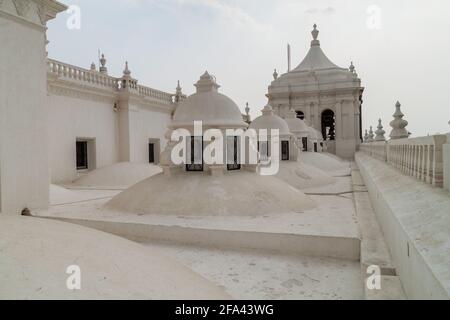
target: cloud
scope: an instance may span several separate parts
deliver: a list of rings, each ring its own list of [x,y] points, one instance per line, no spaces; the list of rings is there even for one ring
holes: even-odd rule
[[[329,7],[321,8],[316,8],[318,7],[312,8],[310,8],[306,10],[305,9],[305,13],[310,14],[332,14],[336,13],[336,9],[334,7],[328,6]]]
[[[212,11],[217,14],[222,18],[234,24],[235,26],[249,28],[249,27],[257,31],[265,31],[269,28],[265,25],[261,24],[257,21],[249,14],[241,8],[227,4],[222,1],[218,0],[171,0],[182,6],[194,6],[206,8]]]

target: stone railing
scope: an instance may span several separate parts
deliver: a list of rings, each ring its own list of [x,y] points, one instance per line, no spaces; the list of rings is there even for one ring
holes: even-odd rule
[[[118,78],[113,77],[106,74],[103,74],[95,70],[89,70],[74,66],[54,60],[47,59],[48,74],[58,79],[61,79],[91,86],[108,88],[114,91],[119,91],[127,89],[136,94],[150,98],[164,104],[174,104],[174,95],[170,93],[165,92],[148,87],[139,85],[137,80],[130,77]]]
[[[163,101],[165,101],[168,103],[173,103],[174,99],[174,95],[172,94],[157,90],[152,88],[139,85],[138,86],[137,88],[139,93],[140,94],[144,96]]]
[[[119,79],[103,74],[99,72],[85,69],[60,62],[54,60],[48,59],[47,63],[48,69],[48,74],[53,75],[60,79],[65,79],[70,81],[74,81],[91,85],[106,87],[115,90],[117,90],[119,86],[118,82],[120,81]]]
[[[362,143],[359,150],[379,160],[385,161],[405,174],[416,178],[433,186],[444,187],[444,166],[450,165],[450,159],[447,159],[448,155],[444,157],[443,147],[446,143],[450,143],[447,139],[447,135],[436,135],[424,137],[392,140],[386,142],[382,142]]]

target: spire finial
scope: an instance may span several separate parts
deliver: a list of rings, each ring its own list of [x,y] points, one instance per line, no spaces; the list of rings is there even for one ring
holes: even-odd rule
[[[410,134],[406,129],[405,129],[408,124],[408,122],[407,121],[403,119],[404,115],[401,110],[401,105],[399,101],[397,101],[395,106],[396,110],[393,116],[394,120],[390,123],[392,130],[390,134],[391,139],[397,139],[408,138]]]
[[[178,79],[177,84],[175,96],[175,101],[176,103],[180,102],[180,99],[181,101],[183,95],[181,85],[180,87],[180,82]]]
[[[276,69],[274,69],[273,77],[275,81],[278,77],[278,74]]]
[[[129,76],[131,75],[131,71],[129,69],[128,62],[127,60],[125,64],[125,68],[123,72],[123,73],[125,76]]]
[[[314,40],[317,40],[319,34],[319,30],[317,30],[317,24],[314,24],[313,27],[314,28],[312,32],[311,31]]]
[[[373,128],[374,127],[370,126],[370,129],[368,133],[368,137],[367,142],[374,142],[374,135]]]
[[[249,109],[249,104],[247,101],[245,111],[247,116],[249,116],[250,108]]]
[[[378,124],[376,132],[375,130],[376,138],[375,136],[375,141],[386,141],[384,134],[387,133],[383,129],[381,117],[378,121]]]
[[[367,128],[365,131],[364,140],[363,138],[364,142],[368,142],[369,136]]]
[[[182,94],[182,88],[180,84],[180,82],[178,79],[177,84],[176,91],[176,95],[181,96]]]

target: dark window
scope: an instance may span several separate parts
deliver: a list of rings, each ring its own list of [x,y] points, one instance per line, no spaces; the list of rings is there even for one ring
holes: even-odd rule
[[[83,170],[88,169],[88,145],[87,141],[77,141],[76,144],[76,160],[77,170]]]
[[[303,112],[301,111],[296,111],[297,117],[298,118],[302,120],[306,119],[305,118],[305,116]]]
[[[189,147],[188,157],[186,166],[186,170],[189,171],[203,171],[203,137],[199,136],[200,137],[190,137],[188,140],[188,149]]]
[[[149,163],[155,163],[155,147],[154,143],[149,143]]]
[[[314,143],[314,152],[318,152],[318,148],[317,143]]]
[[[289,159],[289,141],[282,141],[282,161],[290,160]]]
[[[322,134],[324,138],[324,140],[331,140],[331,141],[335,140],[335,115],[333,111],[328,109],[329,110],[325,110],[322,114]]]
[[[227,169],[231,171],[232,170],[239,170],[241,167],[239,159],[238,149],[239,147],[238,138],[239,137],[236,136],[232,137],[228,137],[227,144]]]
[[[308,138],[306,137],[302,137],[303,151],[307,151],[308,149]]]

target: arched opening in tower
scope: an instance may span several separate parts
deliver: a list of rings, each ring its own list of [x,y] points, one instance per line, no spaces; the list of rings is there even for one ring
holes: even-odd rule
[[[328,109],[322,112],[322,134],[324,138],[324,140],[330,141],[334,141],[335,139],[335,114],[332,110]]]

